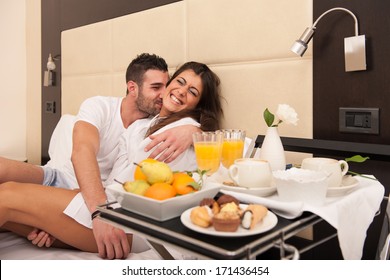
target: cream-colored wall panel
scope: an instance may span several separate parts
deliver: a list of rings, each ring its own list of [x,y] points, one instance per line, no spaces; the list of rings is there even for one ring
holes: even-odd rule
[[[283,57],[296,57],[290,50],[291,45],[312,22],[312,0],[280,0],[276,1],[262,0],[187,0],[188,26],[188,58],[203,61],[207,63],[224,63],[244,61],[277,59]],[[310,49],[306,55],[310,55]]]
[[[224,108],[225,117],[224,124],[224,128],[239,128],[247,130],[248,137],[254,137],[259,134],[265,134],[267,128],[263,116],[263,112],[267,107],[274,114],[279,104],[288,104],[296,110],[300,119],[297,126],[282,124],[279,128],[279,132],[281,136],[304,137],[310,138],[312,135],[312,97],[311,60],[294,61],[288,60],[275,63],[246,64],[227,66],[218,66],[213,68],[220,77],[222,85],[222,93],[225,99]]]
[[[312,138],[312,61],[309,50],[304,58],[298,58],[288,51],[291,45],[312,22],[312,0],[288,1],[245,0],[241,1],[227,0],[185,0],[180,2],[133,14],[73,30],[63,34],[63,113],[77,113],[80,104],[85,98],[96,95],[124,96],[126,91],[125,72],[130,61],[138,54],[144,52],[156,53],[167,60],[171,73],[185,61],[195,60],[207,63],[218,73],[222,82],[223,95],[226,99],[224,127],[247,129],[249,137],[254,137],[258,134],[265,134],[266,128],[262,113],[267,106],[274,113],[279,103],[286,103],[294,107],[298,113],[300,120],[298,126],[280,125],[279,132],[283,136]],[[92,49],[98,61],[91,64],[87,70],[82,61]],[[105,38],[98,48],[94,49],[99,42],[90,43],[97,34],[99,38]],[[90,45],[84,48],[85,41]],[[92,28],[94,34],[88,34]]]
[[[108,96],[112,96],[112,77],[108,75],[98,75],[94,76],[67,77],[62,77],[62,114],[77,114],[77,113],[82,102],[86,99],[90,97],[99,95]]]
[[[112,22],[113,34],[112,43],[113,41],[113,69],[117,71],[126,69],[130,61],[139,54],[145,52],[154,53],[162,57],[167,61],[168,65],[174,67],[181,63],[185,60],[186,29],[184,2],[180,2],[167,5],[114,19]]]
[[[111,56],[112,52],[111,24],[109,20],[73,29],[62,32],[61,45],[63,51],[62,54],[62,76],[81,74],[106,72],[112,70],[112,60]]]
[[[124,97],[126,94],[127,87],[126,84],[125,72],[121,73],[117,73],[113,74],[112,78],[113,80],[113,87],[112,96]]]

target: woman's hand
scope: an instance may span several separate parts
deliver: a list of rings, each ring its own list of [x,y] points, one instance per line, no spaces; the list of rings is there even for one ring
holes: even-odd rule
[[[145,148],[145,153],[155,148],[149,157],[154,158],[160,161],[164,161],[167,163],[171,162],[174,160],[183,152],[193,144],[192,135],[195,132],[200,131],[200,129],[193,125],[186,125],[172,128],[158,134],[148,136],[152,140]]]
[[[52,236],[47,233],[46,232],[36,228],[34,230],[27,235],[27,239],[31,241],[33,245],[35,245],[39,247],[43,247],[43,246],[47,247],[51,247],[51,246],[54,242],[56,239]]]

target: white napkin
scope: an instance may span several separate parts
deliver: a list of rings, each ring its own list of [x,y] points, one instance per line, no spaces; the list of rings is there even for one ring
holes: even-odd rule
[[[269,197],[259,197],[247,194],[223,190],[221,192],[232,195],[242,202],[247,203],[251,203],[262,204],[271,209],[277,214],[288,219],[299,217],[305,211],[311,212],[321,217],[337,230],[340,246],[344,259],[354,260],[355,259],[361,259],[367,230],[379,208],[384,195],[384,187],[377,181],[357,176],[355,178],[359,181],[359,185],[350,193],[344,196],[327,198],[325,205],[321,206],[315,206],[300,202],[286,202],[278,201],[278,196],[274,195]]]

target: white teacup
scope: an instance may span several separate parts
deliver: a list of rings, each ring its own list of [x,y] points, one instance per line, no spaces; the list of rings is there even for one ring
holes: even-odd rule
[[[328,187],[332,187],[332,188],[341,186],[343,176],[348,172],[349,166],[347,162],[343,160],[339,160],[328,158],[315,157],[311,158],[307,158],[303,159],[302,163],[301,168],[306,169],[318,171],[323,171],[327,173],[329,177],[328,183]]]
[[[249,188],[262,188],[271,186],[272,176],[272,172],[270,166],[268,162],[264,160],[251,158],[242,158],[234,161],[234,164],[229,167],[228,171],[231,178],[238,186]]]

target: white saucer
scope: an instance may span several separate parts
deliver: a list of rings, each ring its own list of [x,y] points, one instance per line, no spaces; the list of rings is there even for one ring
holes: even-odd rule
[[[340,187],[336,187],[328,188],[327,193],[327,197],[331,197],[342,196],[347,194],[357,187],[359,183],[357,179],[350,175],[345,175],[342,180],[342,184]]]
[[[205,180],[205,185],[216,186],[224,190],[242,193],[250,194],[252,195],[264,197],[269,196],[275,193],[276,191],[276,187],[273,181],[271,184],[272,185],[268,187],[256,188],[247,188],[238,186],[234,186],[227,183],[233,183],[226,171],[225,169],[220,168],[219,172],[214,174]]]
[[[276,186],[265,187],[257,188],[248,188],[237,186],[232,186],[226,185],[222,183],[221,186],[221,188],[225,190],[254,195],[264,197],[269,196],[275,193],[276,191]]]

